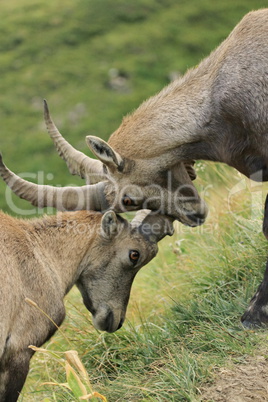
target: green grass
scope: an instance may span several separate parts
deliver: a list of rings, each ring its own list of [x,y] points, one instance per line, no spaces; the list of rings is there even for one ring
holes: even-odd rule
[[[197,186],[208,202],[211,212],[207,223],[200,228],[190,229],[177,225],[177,234],[162,241],[158,255],[135,279],[125,325],[115,334],[101,334],[96,331],[76,289],[72,290],[66,301],[68,315],[61,332],[56,334],[46,346],[47,353],[37,352],[32,362],[31,370],[20,401],[72,401],[76,399],[71,391],[58,386],[41,385],[45,382],[65,383],[66,379],[64,351],[71,349],[77,350],[87,370],[93,390],[101,393],[110,401],[198,401],[200,385],[212,380],[215,369],[230,362],[238,363],[268,339],[264,331],[244,331],[239,320],[261,279],[267,252],[266,243],[261,233],[261,207],[266,187],[253,187],[233,170],[222,165],[199,162]],[[194,66],[223,40],[244,14],[251,10],[267,6],[264,0],[245,0],[213,2],[209,0],[138,0],[134,2],[127,0],[64,0],[11,0],[1,2],[0,47],[0,110],[1,122],[0,149],[8,166],[16,172],[44,172],[44,181],[49,184],[82,184],[82,180],[70,176],[64,163],[57,155],[46,133],[42,117],[42,99],[48,100],[53,118],[64,135],[77,148],[89,154],[84,141],[85,134],[93,134],[106,139],[120,124],[122,117],[169,82],[169,74],[174,71],[181,73]],[[122,91],[112,89],[109,83],[111,69],[117,69],[127,77],[126,88]],[[0,207],[6,211],[20,215],[8,207],[5,196],[6,186],[0,183]],[[14,197],[13,201],[18,208],[26,208],[28,204]],[[228,199],[232,189],[241,183],[241,189]],[[53,181],[48,177],[53,172]]]

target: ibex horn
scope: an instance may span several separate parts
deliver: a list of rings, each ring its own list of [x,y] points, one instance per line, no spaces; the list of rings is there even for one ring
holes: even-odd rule
[[[51,118],[46,100],[44,100],[44,119],[46,124],[47,130],[50,136],[53,141],[60,156],[66,163],[71,174],[79,176],[86,179],[87,184],[91,184],[96,183],[100,181],[105,180],[105,175],[103,172],[103,165],[101,161],[94,159],[89,157],[83,153],[77,150],[66,141],[59,131]]]
[[[38,185],[27,181],[21,178],[7,168],[2,160],[2,156],[0,153],[0,175],[5,182],[17,196],[28,201],[33,205],[41,208],[46,207],[53,207],[60,211],[69,210],[90,210],[102,211],[108,209],[108,204],[106,200],[104,191],[105,189],[105,182],[101,182],[93,185],[87,185],[80,187],[62,187],[60,188],[47,185]]]
[[[149,238],[152,242],[159,241],[167,235],[171,236],[174,232],[173,224],[174,218],[164,215],[156,214],[149,210],[142,210],[137,212],[135,217],[130,224],[134,227],[137,227],[139,231]]]

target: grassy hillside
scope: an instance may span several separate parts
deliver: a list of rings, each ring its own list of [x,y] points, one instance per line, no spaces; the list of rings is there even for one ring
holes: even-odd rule
[[[213,378],[215,368],[229,361],[239,362],[254,351],[261,338],[259,333],[243,331],[239,325],[239,317],[243,312],[260,279],[266,255],[265,241],[260,233],[262,203],[266,187],[252,187],[231,169],[221,165],[199,163],[197,185],[210,205],[210,217],[203,227],[190,230],[178,224],[175,236],[161,241],[159,255],[140,273],[135,281],[128,312],[128,321],[122,330],[113,335],[101,334],[94,330],[77,290],[72,291],[67,300],[68,315],[61,334],[56,335],[46,347],[50,352],[44,355],[40,352],[36,354],[21,401],[74,401],[74,395],[62,387],[41,385],[48,381],[56,383],[65,382],[64,351],[71,349],[77,350],[85,365],[94,389],[107,397],[109,401],[198,401],[200,386]],[[209,0],[116,0],[10,0],[0,2],[1,19],[0,28],[0,112],[1,120],[0,149],[8,166],[16,172],[44,172],[44,181],[49,184],[82,184],[82,180],[70,176],[64,163],[57,155],[45,131],[42,115],[42,99],[48,100],[53,118],[65,137],[77,148],[89,154],[84,142],[85,135],[93,134],[106,139],[118,126],[123,116],[131,111],[145,99],[168,84],[173,73],[182,74],[190,67],[195,65],[222,41],[247,11],[267,6],[264,0],[245,0],[213,2]],[[9,208],[5,195],[5,185],[0,182],[0,207],[11,213],[17,212]],[[229,189],[241,184],[241,190],[228,201]],[[27,208],[27,204],[14,198],[15,207]],[[117,73],[122,78],[119,85],[115,77]]]

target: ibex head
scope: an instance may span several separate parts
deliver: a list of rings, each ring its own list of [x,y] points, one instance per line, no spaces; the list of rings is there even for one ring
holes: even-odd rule
[[[85,266],[76,283],[82,295],[83,299],[85,305],[92,314],[94,326],[98,329],[104,331],[113,332],[120,328],[124,321],[132,284],[135,277],[139,270],[151,260],[157,253],[158,248],[156,243],[165,235],[173,233],[172,223],[168,218],[159,216],[157,217],[150,215],[150,211],[139,211],[131,223],[117,215],[112,211],[108,211],[102,216],[101,223],[101,229],[91,245],[89,253],[85,255],[81,265]]]
[[[195,226],[203,223],[207,214],[206,204],[200,198],[192,182],[195,178],[195,172],[193,167],[194,161],[174,163],[168,154],[159,155],[148,159],[138,159],[134,153],[132,159],[121,155],[109,144],[99,138],[87,135],[86,140],[88,146],[95,155],[103,164],[108,180],[105,187],[105,194],[108,205],[118,212],[145,209],[149,209],[161,214],[165,214],[177,219],[183,223],[190,226]]]

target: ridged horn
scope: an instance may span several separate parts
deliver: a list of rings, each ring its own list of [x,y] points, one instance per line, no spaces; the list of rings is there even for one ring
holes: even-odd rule
[[[46,100],[44,100],[44,118],[46,125],[48,133],[54,144],[60,156],[66,163],[71,174],[80,176],[81,178],[85,179],[87,184],[92,184],[97,183],[100,181],[105,180],[105,176],[103,172],[103,165],[101,161],[91,158],[76,149],[66,141],[57,128],[52,119],[50,115],[48,105]]]
[[[109,207],[105,197],[105,182],[101,182],[93,185],[87,185],[80,187],[55,187],[47,185],[38,185],[27,181],[21,178],[7,168],[4,163],[0,153],[0,175],[5,182],[17,196],[30,202],[31,204],[40,208],[47,207],[53,207],[60,211],[69,210],[89,210],[104,211]]]
[[[136,215],[132,221],[131,224],[132,227],[136,227],[143,235],[148,237],[150,241],[154,242],[158,242],[167,235],[171,236],[174,232],[173,224],[174,218],[164,215],[156,214],[149,210],[141,210],[136,213]]]

